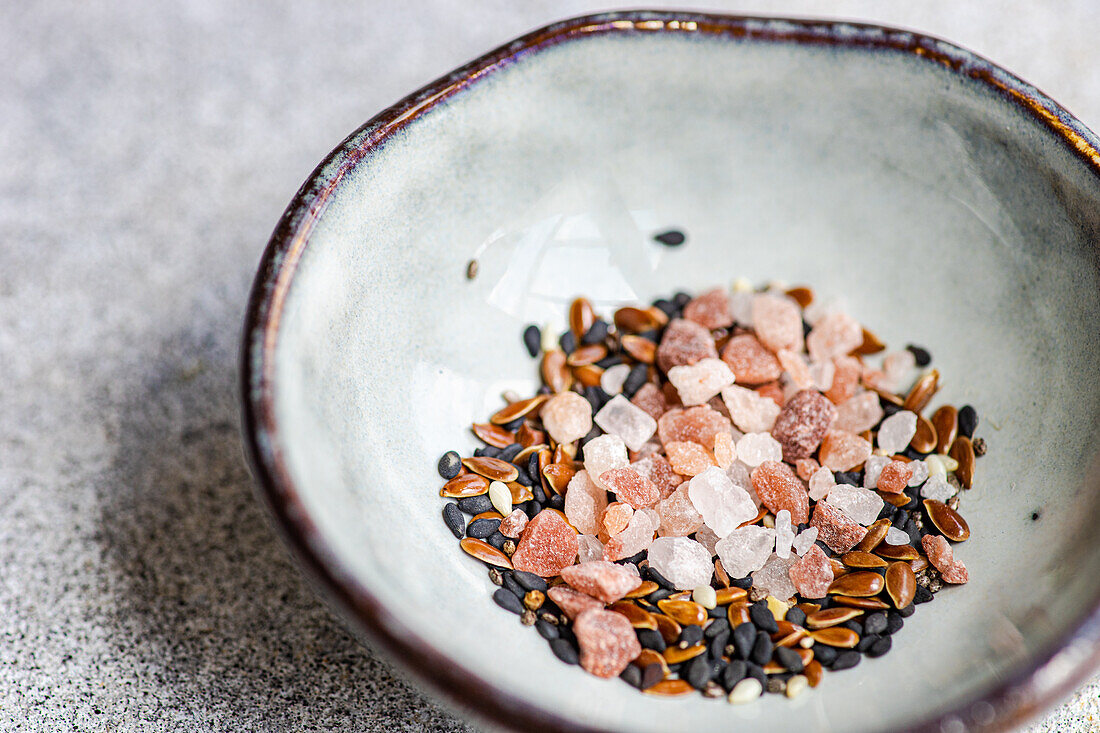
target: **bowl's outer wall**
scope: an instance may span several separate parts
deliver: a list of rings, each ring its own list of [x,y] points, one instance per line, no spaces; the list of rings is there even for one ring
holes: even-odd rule
[[[962,51],[915,36],[860,27],[679,16],[646,15],[621,14],[568,22],[511,45],[403,102],[349,139],[303,188],[272,239],[250,311],[244,365],[248,438],[265,495],[302,556],[351,615],[428,678],[498,719],[513,705],[501,689],[526,702],[523,721],[656,731],[669,724],[716,725],[740,718],[761,729],[880,730],[947,714],[969,725],[998,725],[1025,711],[1084,669],[1097,628],[1089,625],[1041,675],[1032,673],[1096,605],[1099,541],[1087,519],[1097,500],[1085,471],[1095,451],[1100,398],[1096,360],[1098,190],[1093,139],[1068,116],[1011,77]],[[976,404],[991,451],[963,505],[976,537],[958,549],[975,580],[920,609],[895,640],[895,653],[850,674],[829,676],[822,692],[793,703],[771,698],[750,709],[643,697],[621,684],[600,683],[555,662],[537,636],[497,615],[483,569],[459,553],[439,519],[434,460],[444,449],[474,446],[461,427],[495,409],[502,388],[532,388],[534,368],[518,344],[523,323],[558,319],[572,294],[585,291],[604,305],[725,283],[736,276],[809,282],[823,295],[843,296],[851,311],[898,348],[912,339],[932,348],[946,380],[943,400]],[[670,225],[686,226],[690,244],[673,252],[648,241],[653,230]],[[481,263],[478,280],[463,279],[471,256]],[[890,691],[903,676],[911,694],[899,700]]]

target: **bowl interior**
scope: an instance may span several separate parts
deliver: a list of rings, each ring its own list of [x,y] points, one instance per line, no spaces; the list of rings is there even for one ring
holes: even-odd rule
[[[314,226],[281,311],[274,356],[276,442],[309,515],[341,569],[378,598],[402,632],[427,643],[475,676],[565,718],[598,727],[644,731],[751,722],[755,730],[865,731],[926,718],[1007,678],[1063,634],[1100,592],[1100,537],[1090,516],[1098,501],[1086,478],[1095,453],[1100,397],[1096,237],[1100,229],[1100,191],[1095,174],[1032,118],[988,87],[913,54],[866,48],[673,33],[612,33],[550,45],[493,70],[374,147],[343,175]],[[588,294],[601,308],[729,283],[736,277],[812,284],[820,297],[837,299],[895,349],[913,341],[931,349],[945,385],[936,401],[975,404],[989,451],[962,506],[974,537],[956,548],[972,574],[968,587],[947,590],[907,621],[888,656],[826,678],[819,690],[793,701],[770,696],[754,706],[736,707],[700,698],[656,699],[559,663],[539,636],[493,605],[485,568],[462,553],[441,520],[435,459],[452,447],[467,455],[477,444],[467,429],[500,406],[502,389],[534,390],[537,364],[522,349],[520,331],[528,321],[564,327],[563,311],[574,294]],[[686,228],[690,241],[678,249],[662,248],[650,236],[669,225]],[[471,257],[481,264],[476,280],[464,277]]]

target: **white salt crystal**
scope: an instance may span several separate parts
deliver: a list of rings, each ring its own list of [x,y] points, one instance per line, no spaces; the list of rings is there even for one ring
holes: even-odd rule
[[[626,364],[616,364],[606,369],[602,374],[600,380],[600,386],[607,394],[612,395],[620,394],[624,383],[631,370],[630,366]]]
[[[810,374],[816,388],[820,391],[824,392],[829,390],[832,386],[835,375],[835,363],[832,359],[821,362],[813,362],[810,366]]]
[[[886,544],[894,546],[910,544],[910,536],[905,532],[895,527],[892,526],[888,528],[885,538]]]
[[[657,424],[655,419],[621,395],[616,395],[603,406],[594,418],[595,423],[608,434],[619,436],[630,450],[637,452],[656,431]],[[588,450],[586,445],[585,456]]]
[[[583,563],[595,560],[603,560],[604,556],[604,545],[596,536],[585,534],[578,535],[579,562]]]
[[[736,447],[739,460],[749,467],[755,467],[768,460],[777,461],[782,460],[782,448],[779,442],[766,432],[750,433],[745,434],[738,442]]]
[[[709,585],[713,576],[714,570],[711,554],[699,543],[687,537],[665,537],[655,539],[649,546],[647,555],[650,566],[680,590],[689,590],[701,585]]]
[[[909,444],[915,434],[917,419],[917,414],[907,410],[902,410],[887,418],[881,424],[877,436],[878,446],[888,454],[902,453]]]
[[[928,465],[922,460],[915,460],[908,463],[912,470],[911,476],[906,485],[912,487],[920,485],[928,478],[929,474]]]
[[[773,400],[747,388],[731,385],[722,390],[722,398],[730,414],[733,423],[742,431],[748,433],[752,432],[759,433],[770,431],[781,409]]]
[[[590,479],[598,488],[607,490],[609,488],[598,479],[603,473],[612,469],[625,467],[629,464],[626,445],[618,435],[602,435],[586,443],[583,450],[584,464]]]
[[[775,530],[756,525],[750,525],[733,531],[717,543],[715,549],[724,569],[731,578],[742,578],[761,568],[772,554],[775,543]]]
[[[815,501],[819,501],[827,496],[832,487],[836,485],[834,474],[829,468],[822,466],[815,471],[811,476],[809,483],[809,497]]]
[[[717,358],[703,358],[693,365],[674,366],[668,372],[669,380],[677,390],[681,400],[685,406],[690,406],[703,404],[716,395],[725,387],[734,383],[734,374],[727,363]]]
[[[957,489],[946,481],[943,477],[937,475],[929,478],[922,487],[920,493],[923,498],[928,499],[932,499],[945,502],[957,493]]]
[[[874,492],[866,489],[845,484],[839,484],[831,489],[825,501],[829,504],[841,510],[852,519],[862,525],[867,526],[876,521],[884,505],[884,501]]]
[[[753,586],[761,591],[782,601],[786,601],[796,593],[796,589],[789,576],[789,569],[797,562],[797,558],[792,557],[784,559],[773,554],[760,570],[752,573]]]
[[[788,509],[782,509],[775,515],[775,528],[776,538],[775,551],[778,556],[783,559],[790,557],[792,545],[796,535],[791,523],[791,515]]]
[[[873,455],[865,462],[863,486],[870,489],[878,487],[876,486],[882,471],[892,460],[889,456]]]
[[[794,541],[792,546],[796,554],[801,557],[807,553],[817,540],[819,529],[815,526],[807,529],[798,534]]]
[[[883,418],[884,412],[877,394],[872,391],[868,391],[853,396],[841,403],[837,408],[837,417],[832,426],[834,429],[843,430],[857,434],[872,428]]]
[[[752,488],[750,470],[745,464],[736,459],[726,470],[726,474],[735,485],[748,491]]]
[[[721,537],[725,537],[739,525],[757,517],[757,507],[744,489],[733,484],[726,472],[716,466],[711,466],[690,480],[688,488],[689,499],[702,516],[705,524]]]
[[[711,529],[705,525],[697,530],[694,536],[696,540],[710,551],[712,557],[716,554],[715,545],[721,538]]]

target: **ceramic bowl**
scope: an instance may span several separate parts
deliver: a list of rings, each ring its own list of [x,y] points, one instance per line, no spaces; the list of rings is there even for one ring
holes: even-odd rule
[[[916,34],[865,25],[632,11],[574,19],[538,30],[432,83],[363,125],[322,163],[291,202],[263,258],[247,316],[243,362],[245,431],[261,493],[303,565],[349,624],[439,691],[489,720],[520,729],[660,731],[747,728],[757,731],[957,731],[1006,728],[1050,703],[1095,667],[1100,631],[1100,497],[1089,477],[1100,414],[1100,298],[1096,243],[1100,230],[1100,155],[1096,137],[1039,91],[968,51]],[[731,282],[736,277],[810,283],[822,297],[836,297],[891,345],[916,342],[930,348],[946,382],[939,400],[976,405],[989,449],[963,507],[974,537],[958,549],[972,580],[917,609],[887,656],[827,677],[819,688],[793,701],[772,695],[743,708],[694,696],[662,700],[561,664],[538,635],[492,604],[485,567],[463,554],[441,520],[436,459],[449,448],[468,454],[476,444],[467,427],[500,406],[502,389],[533,390],[537,368],[521,347],[520,332],[529,321],[560,326],[568,299],[583,292],[603,307]],[[664,249],[651,235],[673,225],[690,233],[686,246]],[[475,280],[465,276],[471,258],[481,265]]]

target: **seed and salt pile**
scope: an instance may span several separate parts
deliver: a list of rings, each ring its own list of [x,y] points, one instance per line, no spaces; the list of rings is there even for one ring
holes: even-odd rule
[[[606,321],[581,297],[568,308],[569,329],[555,339],[530,325],[522,339],[531,356],[541,359],[542,387],[530,399],[509,395],[508,404],[471,431],[485,444],[466,459],[450,451],[439,460],[445,521],[466,553],[488,565],[494,602],[537,630],[558,658],[601,678],[617,677],[652,695],[679,695],[698,691],[740,705],[771,691],[793,697],[820,683],[825,669],[839,671],[887,653],[905,619],[947,585],[967,583],[969,572],[954,547],[969,538],[970,529],[958,510],[960,491],[972,488],[975,459],[985,453],[985,441],[973,438],[978,416],[971,406],[928,409],[941,383],[928,351],[916,346],[888,353],[875,335],[842,310],[818,305],[809,287],[755,289],[741,281],[732,288],[657,300],[649,307],[621,307]]]

